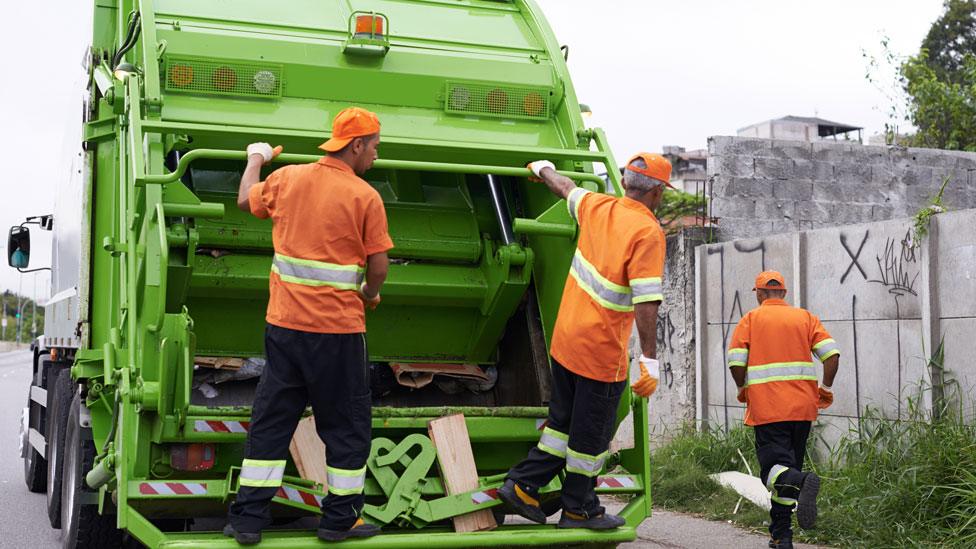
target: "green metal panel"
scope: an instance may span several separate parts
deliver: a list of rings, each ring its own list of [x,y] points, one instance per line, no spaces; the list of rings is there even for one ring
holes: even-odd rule
[[[236,210],[236,193],[246,144],[260,139],[285,145],[284,163],[314,162],[334,114],[353,102],[377,112],[382,122],[381,159],[365,177],[384,199],[395,249],[381,307],[367,315],[370,360],[494,364],[516,387],[532,375],[531,357],[499,348],[513,330],[525,330],[524,308],[536,307],[543,341],[551,335],[577,232],[563,202],[527,178],[526,162],[547,157],[588,189],[603,190],[591,163],[607,165],[616,193],[620,183],[602,133],[584,129],[568,71],[551,31],[532,1],[448,0],[291,0],[273,10],[257,0],[241,0],[233,5],[189,0],[95,0],[93,66],[103,89],[91,88],[93,113],[84,131],[94,157],[91,267],[90,347],[77,353],[72,371],[87,395],[100,467],[115,475],[98,497],[114,500],[119,525],[149,547],[230,547],[234,542],[215,533],[163,533],[149,521],[180,510],[189,516],[224,512],[243,450],[243,434],[198,430],[198,422],[247,421],[251,412],[247,395],[227,406],[200,405],[192,390],[195,355],[260,356],[272,247],[271,223]],[[372,470],[367,486],[374,519],[398,506],[387,536],[358,543],[378,547],[529,545],[629,541],[650,511],[646,400],[622,402],[621,412],[632,411],[636,445],[613,458],[632,485],[614,490],[632,498],[623,512],[628,526],[608,535],[533,526],[504,527],[490,533],[454,534],[443,519],[473,505],[443,496],[435,468],[408,457]],[[435,406],[376,408],[373,444],[427,448],[426,423],[441,414],[465,412],[483,490],[496,486],[500,475],[537,442],[545,403],[541,392],[509,406],[512,396],[500,391],[464,408],[446,395]],[[185,478],[209,484],[205,496],[159,500],[140,492],[141,483],[182,477],[168,460],[171,446],[188,443],[215,444],[216,466]],[[390,50],[370,58],[344,52],[350,15],[360,9],[386,15]],[[141,76],[107,83],[108,61],[121,44],[132,11],[141,13],[138,39],[123,59],[140,67]],[[498,176],[514,241],[507,243],[484,176]],[[266,546],[315,546],[318,542],[306,531],[266,535]]]

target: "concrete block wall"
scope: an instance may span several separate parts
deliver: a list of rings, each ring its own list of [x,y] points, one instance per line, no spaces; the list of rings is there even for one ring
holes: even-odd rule
[[[883,146],[865,146],[843,141],[808,142],[717,136],[709,139],[707,169],[712,186],[712,215],[719,218],[719,238],[725,240],[908,217],[927,204],[938,191],[945,178],[951,179],[943,198],[951,209],[976,208],[976,153]]]
[[[945,341],[945,371],[957,387],[950,396],[971,416],[976,405],[976,302],[976,210],[971,209],[934,216],[928,235],[919,241],[913,237],[912,220],[907,218],[698,246],[696,316],[698,420],[726,427],[741,422],[745,408],[735,400],[736,393],[725,363],[725,351],[735,325],[745,312],[757,306],[752,288],[756,274],[768,268],[782,271],[789,289],[787,300],[818,315],[841,348],[840,372],[834,384],[835,402],[818,420],[817,432],[829,446],[862,420],[869,407],[889,419],[908,419],[910,397],[926,409],[933,407],[932,381],[938,381],[938,369],[930,368],[929,360],[940,341]]]

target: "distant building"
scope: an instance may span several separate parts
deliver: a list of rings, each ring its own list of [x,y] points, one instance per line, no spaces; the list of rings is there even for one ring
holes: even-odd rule
[[[862,143],[861,131],[864,128],[813,117],[786,116],[781,118],[765,121],[742,128],[737,131],[737,136],[744,137],[790,140],[811,142],[827,139],[840,140],[854,140],[853,135],[856,131],[856,142]]]
[[[695,194],[701,194],[706,191],[706,171],[707,149],[700,149],[688,151],[683,147],[675,146],[663,146],[663,156],[672,163],[671,183],[676,189]]]

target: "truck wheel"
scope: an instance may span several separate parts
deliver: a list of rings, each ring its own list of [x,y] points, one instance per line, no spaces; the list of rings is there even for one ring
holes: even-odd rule
[[[26,419],[24,426],[23,441],[24,445],[24,468],[25,482],[29,491],[36,493],[41,493],[45,491],[46,485],[46,460],[34,449],[29,440],[29,436],[30,430],[35,422],[31,420],[31,416],[39,416],[39,412],[28,396]],[[44,431],[35,427],[40,432]]]
[[[79,425],[81,401],[79,395],[74,395],[70,405],[64,439],[61,496],[62,549],[95,549],[120,547],[122,543],[122,534],[116,527],[116,516],[99,514],[93,491],[89,490],[85,484],[85,474],[92,469],[96,453],[90,430]]]
[[[61,493],[64,442],[69,410],[72,401],[74,385],[70,373],[67,369],[60,369],[49,375],[54,377],[53,381],[49,378],[49,388],[46,455],[47,461],[47,507],[50,524],[54,528],[61,528],[61,511],[62,491]]]

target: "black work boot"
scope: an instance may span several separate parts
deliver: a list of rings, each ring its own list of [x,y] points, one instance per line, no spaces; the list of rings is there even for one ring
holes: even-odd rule
[[[502,487],[498,489],[497,493],[500,499],[515,513],[527,519],[540,524],[546,524],[546,514],[540,507],[539,500],[529,494],[520,487],[516,482],[511,479],[507,479]]]
[[[581,515],[564,510],[558,524],[558,528],[584,528],[596,530],[608,530],[617,528],[627,523],[622,517],[604,512],[594,516]]]
[[[236,531],[232,525],[228,523],[223,530],[223,534],[228,537],[232,537],[241,545],[255,545],[260,543],[262,536],[261,532],[253,533],[240,532]]]
[[[768,546],[771,549],[793,549],[792,538],[790,537],[784,537],[778,540],[770,539]]]
[[[365,523],[360,517],[353,526],[345,530],[334,530],[320,527],[317,531],[318,538],[323,541],[337,542],[352,538],[365,538],[375,536],[381,532],[381,528],[376,525]]]
[[[816,473],[808,472],[805,476],[797,498],[797,510],[796,512],[798,525],[802,528],[807,529],[814,528],[816,521],[818,512],[817,507],[817,498],[820,488],[820,478]]]

